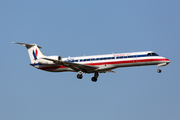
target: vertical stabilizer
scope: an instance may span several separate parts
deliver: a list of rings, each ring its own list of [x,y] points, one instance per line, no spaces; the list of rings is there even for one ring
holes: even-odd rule
[[[23,43],[13,42],[14,44],[18,44],[22,45],[26,47],[28,51],[31,63],[32,64],[37,63],[39,58],[42,58],[44,56],[41,52],[39,48],[42,48],[36,45],[38,44],[27,44]]]

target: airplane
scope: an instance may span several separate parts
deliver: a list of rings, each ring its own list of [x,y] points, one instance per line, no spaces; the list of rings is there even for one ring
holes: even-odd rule
[[[160,56],[154,52],[152,51],[137,52],[127,53],[123,53],[99,55],[87,56],[76,57],[72,57],[62,58],[63,57],[57,55],[55,56],[46,56],[41,53],[40,49],[41,47],[36,44],[29,44],[16,42],[12,42],[15,44],[18,44],[22,45],[26,47],[28,51],[31,63],[30,65],[38,69],[51,72],[64,72],[68,71],[73,72],[78,72],[77,76],[78,80],[83,78],[83,73],[94,73],[94,77],[92,77],[91,81],[96,82],[99,75],[99,73],[113,72],[114,73],[113,69],[117,68],[126,67],[140,66],[157,65],[158,67],[157,73],[161,73],[161,71],[160,67],[165,66],[167,66],[170,62],[170,60],[164,57]]]

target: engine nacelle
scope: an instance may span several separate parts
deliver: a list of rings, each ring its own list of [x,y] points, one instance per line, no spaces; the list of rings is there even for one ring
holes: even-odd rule
[[[61,56],[49,56],[42,58],[38,59],[38,63],[47,65],[51,65],[55,64],[53,61],[47,60],[43,58],[48,58],[49,59],[61,61],[62,60]]]

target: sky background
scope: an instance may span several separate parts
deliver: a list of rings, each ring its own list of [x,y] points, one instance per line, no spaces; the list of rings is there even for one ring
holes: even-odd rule
[[[0,44],[1,58],[0,81],[0,119],[3,120],[121,120],[180,120],[180,76],[179,69],[180,65],[179,61],[180,43],[180,0],[89,0],[25,0],[0,0]],[[129,52],[147,51],[151,50],[171,60],[170,66],[162,67],[162,74],[157,73],[158,66],[151,66],[124,68],[115,69],[116,73],[101,73],[96,83],[91,81],[92,74],[84,74],[82,81],[76,78],[77,73],[66,72],[62,73],[52,73],[39,70],[29,65],[30,61],[28,53],[25,47],[19,45],[11,44],[11,42],[35,43],[42,47],[41,51],[45,55],[59,55],[63,57],[106,54]]]

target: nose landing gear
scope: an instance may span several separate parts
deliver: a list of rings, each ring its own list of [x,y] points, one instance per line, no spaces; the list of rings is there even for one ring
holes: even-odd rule
[[[157,72],[160,73],[162,72],[160,68],[160,67],[168,65],[170,63],[165,63],[167,62],[159,64],[158,63],[158,68]]]
[[[160,73],[161,73],[161,69],[158,69],[157,72]]]
[[[162,64],[158,64],[158,68],[157,72],[160,73],[162,72],[160,68],[160,67],[168,65],[168,63],[160,63]]]

